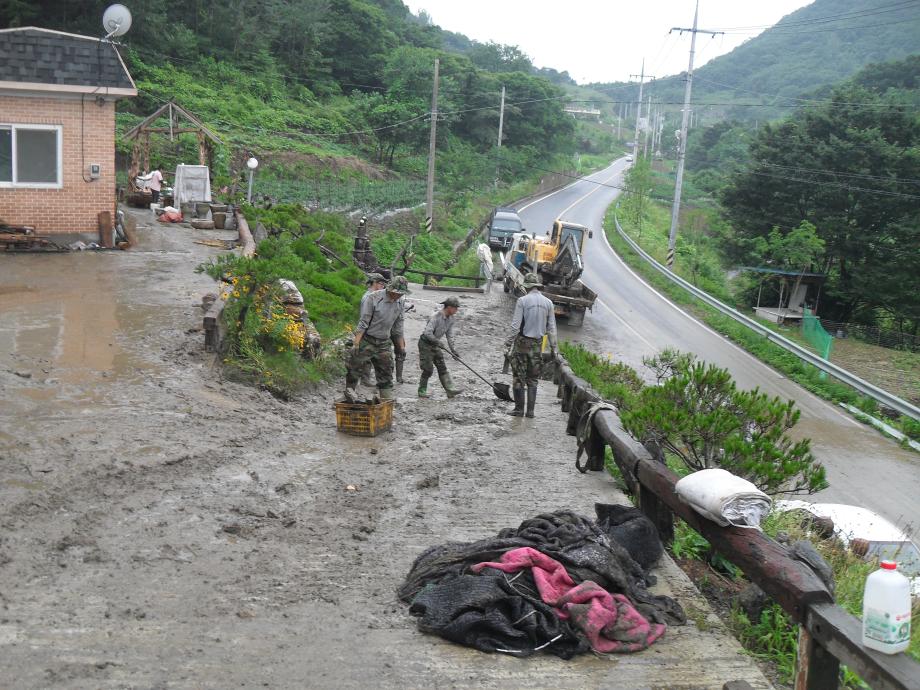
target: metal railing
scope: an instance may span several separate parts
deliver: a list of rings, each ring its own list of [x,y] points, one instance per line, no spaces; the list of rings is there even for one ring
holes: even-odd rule
[[[614,410],[600,409],[593,415],[592,432],[587,435],[587,459],[584,470],[604,471],[606,447],[611,449],[613,458],[640,510],[653,521],[664,543],[673,540],[673,519],[676,515],[707,539],[714,549],[736,566],[780,606],[800,626],[795,686],[795,690],[828,690],[839,686],[840,663],[845,664],[875,690],[920,690],[920,664],[904,654],[889,656],[865,648],[861,643],[862,632],[859,620],[835,604],[833,596],[821,579],[804,563],[793,558],[783,546],[757,530],[730,526],[722,527],[698,514],[678,497],[675,488],[678,477],[655,455],[627,434]],[[557,354],[554,377],[563,411],[568,413],[567,433],[574,435],[581,419],[594,403],[602,401],[586,381],[576,376],[563,357]]]
[[[703,302],[798,357],[803,361],[827,373],[866,396],[891,409],[915,420],[920,420],[920,408],[858,377],[845,369],[823,359],[816,354],[766,327],[701,290],[665,267],[647,253],[631,238],[623,230],[615,214],[614,217],[616,230],[635,252],[666,278],[684,289]]]

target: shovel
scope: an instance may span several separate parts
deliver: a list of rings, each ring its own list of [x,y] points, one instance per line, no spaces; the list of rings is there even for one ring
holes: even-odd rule
[[[459,362],[480,379],[491,387],[496,397],[509,402],[515,402],[510,392],[510,385],[496,382],[490,382],[484,377],[473,369],[460,358],[452,354],[449,349],[438,343],[438,347],[446,352]]]

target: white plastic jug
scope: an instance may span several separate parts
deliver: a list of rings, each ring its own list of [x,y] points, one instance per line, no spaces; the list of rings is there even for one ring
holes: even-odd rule
[[[869,575],[866,581],[864,593],[862,644],[868,648],[889,654],[894,654],[904,650],[908,647],[910,639],[911,608],[910,585],[908,578],[897,572],[897,564],[893,561],[882,561],[878,570]]]

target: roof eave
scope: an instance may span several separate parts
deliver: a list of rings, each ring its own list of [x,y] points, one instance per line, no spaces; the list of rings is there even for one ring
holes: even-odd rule
[[[65,85],[36,82],[0,81],[0,90],[7,91],[48,93],[50,95],[57,93],[78,94],[88,94],[102,96],[130,97],[137,96],[138,90],[133,87],[110,87],[94,85]]]

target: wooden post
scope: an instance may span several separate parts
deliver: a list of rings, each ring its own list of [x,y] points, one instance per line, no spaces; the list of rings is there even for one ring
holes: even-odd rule
[[[593,430],[586,449],[588,456],[587,465],[587,469],[591,471],[603,471],[605,468],[605,458],[606,444],[600,434],[595,430]]]
[[[199,164],[203,166],[207,165],[207,155],[205,142],[205,138],[203,132],[198,131],[196,136],[197,136],[199,152]]]
[[[144,133],[143,160],[143,164],[144,172],[146,173],[150,172],[150,140],[149,133]]]
[[[101,246],[109,249],[114,248],[114,234],[113,217],[111,211],[103,211],[98,213],[97,217],[99,237]]]
[[[571,385],[564,382],[563,385],[561,408],[562,412],[567,412],[571,409],[572,401],[572,394],[573,390]]]
[[[572,400],[570,407],[567,421],[566,432],[569,435],[575,435],[577,432],[577,425],[580,418],[580,410],[582,409],[583,391],[573,387]]]
[[[673,514],[669,508],[651,491],[640,484],[638,499],[639,507],[646,516],[654,523],[663,543],[667,544],[672,542],[674,537]],[[663,451],[657,443],[651,442],[643,444],[654,462],[666,467],[666,463]]]
[[[794,685],[794,690],[831,690],[839,687],[839,660],[822,647],[804,626],[800,626],[799,631],[795,680]]]

